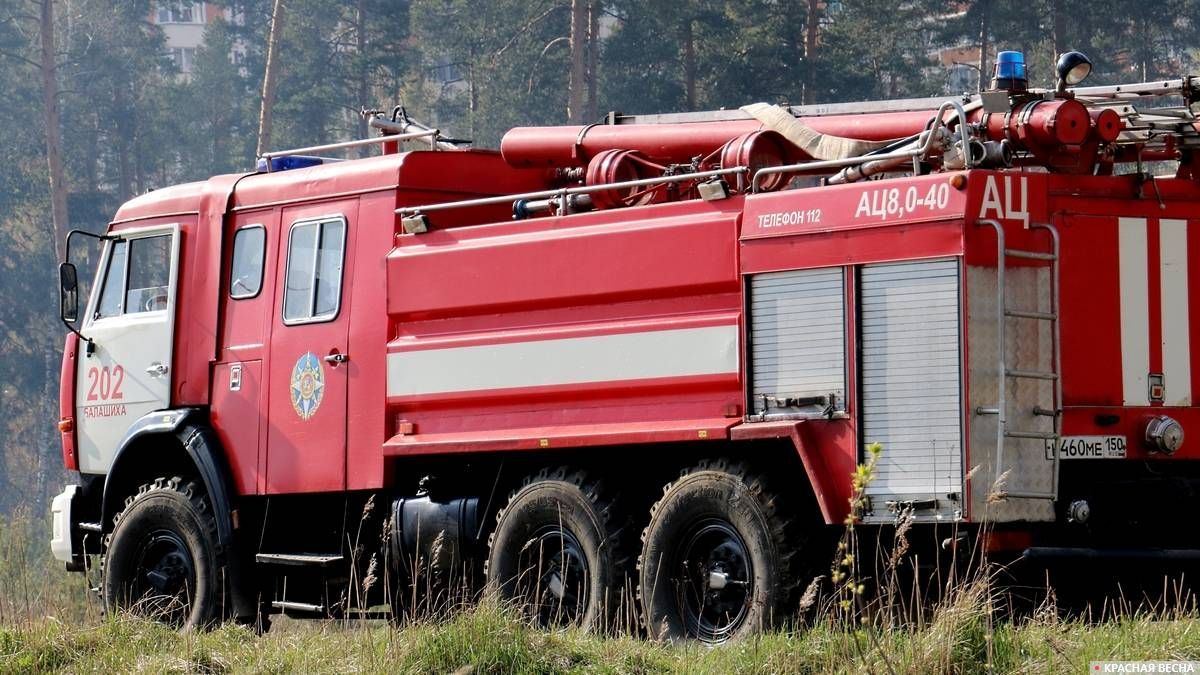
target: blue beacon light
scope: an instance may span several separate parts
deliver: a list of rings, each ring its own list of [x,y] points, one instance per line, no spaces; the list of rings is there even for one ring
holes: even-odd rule
[[[997,54],[993,83],[993,89],[997,89],[1013,91],[1025,91],[1027,84],[1027,78],[1025,58],[1023,53],[1015,51],[1002,51]]]

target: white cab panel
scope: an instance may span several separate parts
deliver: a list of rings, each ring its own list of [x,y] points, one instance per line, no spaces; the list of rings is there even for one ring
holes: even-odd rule
[[[164,225],[125,231],[107,242],[82,329],[83,335],[94,342],[95,348],[90,357],[81,346],[76,375],[76,415],[80,472],[96,474],[108,471],[118,445],[131,425],[145,414],[169,407],[172,375],[171,370],[179,252],[179,225]]]

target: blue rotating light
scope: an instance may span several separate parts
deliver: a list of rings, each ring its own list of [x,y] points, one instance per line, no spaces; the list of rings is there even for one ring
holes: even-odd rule
[[[995,90],[1024,91],[1027,87],[1027,76],[1025,58],[1023,53],[1015,51],[1001,51],[997,55],[992,86]]]
[[[995,74],[997,78],[1026,80],[1026,67],[1023,53],[1015,51],[1003,51],[998,53],[997,58]]]
[[[270,171],[277,172],[320,165],[324,163],[322,158],[302,155],[286,155],[274,157],[270,160],[271,162]],[[256,163],[256,169],[259,173],[268,171],[266,158],[259,157]]]

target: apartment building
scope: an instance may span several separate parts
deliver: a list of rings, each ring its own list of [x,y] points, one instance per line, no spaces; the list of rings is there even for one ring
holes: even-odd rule
[[[168,54],[177,67],[182,76],[187,77],[192,72],[197,48],[203,43],[205,29],[208,24],[220,18],[228,18],[229,11],[211,3],[188,0],[157,0],[152,6],[150,17],[151,22],[160,26],[164,32]]]

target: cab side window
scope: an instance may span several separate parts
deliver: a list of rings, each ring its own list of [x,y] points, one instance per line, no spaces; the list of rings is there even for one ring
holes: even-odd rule
[[[126,291],[125,314],[167,310],[170,272],[171,236],[155,236],[129,240],[129,250],[128,283]]]
[[[260,225],[252,225],[237,230],[234,237],[229,285],[230,296],[235,299],[243,299],[256,297],[262,289],[265,250],[266,230]]]
[[[98,319],[133,314],[166,310],[169,302],[169,291],[171,260],[171,235],[154,236],[117,240],[112,243],[100,297],[93,318]]]
[[[285,324],[313,323],[333,319],[339,311],[344,257],[346,224],[343,218],[336,217],[295,223],[289,236],[287,269],[284,298],[283,317]]]
[[[121,315],[123,313],[127,250],[128,241],[114,241],[111,247],[101,293],[94,318],[97,319]]]

